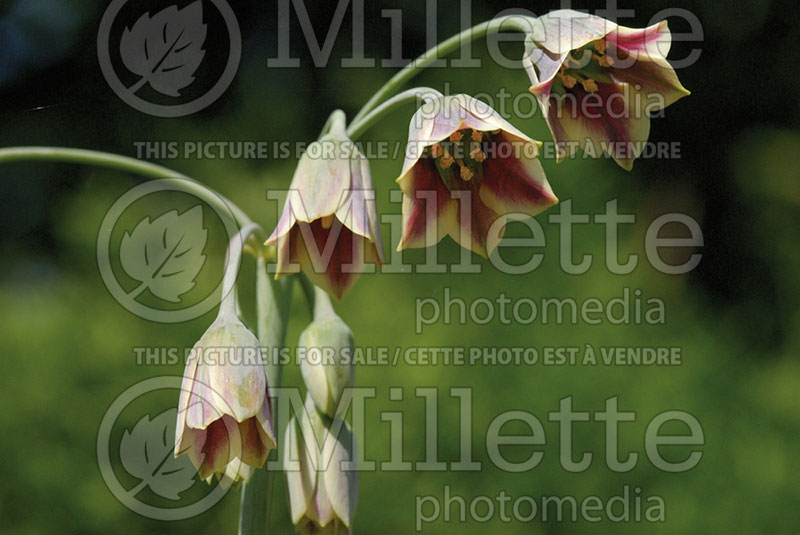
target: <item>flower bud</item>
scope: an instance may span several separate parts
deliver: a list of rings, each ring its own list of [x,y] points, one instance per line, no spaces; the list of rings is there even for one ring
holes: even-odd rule
[[[324,414],[333,418],[345,387],[353,386],[355,369],[352,359],[354,344],[353,333],[338,315],[332,314],[315,320],[301,333],[298,345],[305,352],[301,364],[301,372],[309,393],[317,407]]]
[[[347,136],[344,114],[336,111],[331,117],[331,129],[318,140],[310,145],[299,161],[282,214],[275,229],[265,244],[277,246],[277,265],[276,278],[301,270],[312,282],[339,300],[352,288],[360,274],[368,270],[367,265],[383,264],[383,256],[380,229],[368,161],[351,139]]]
[[[344,420],[327,418],[319,413],[311,397],[307,395],[304,414],[295,415],[290,421],[285,434],[283,453],[287,479],[291,518],[300,534],[325,533],[344,535],[349,533],[357,500],[358,488],[357,472],[353,469],[345,471],[344,464],[355,459],[355,442],[350,428]]]
[[[175,447],[175,456],[186,452],[202,478],[210,480],[213,475],[231,480],[225,484],[248,478],[251,472],[250,467],[259,467],[263,465],[270,450],[276,447],[268,388],[258,340],[233,314],[222,312],[194,346],[185,368],[179,403]]]

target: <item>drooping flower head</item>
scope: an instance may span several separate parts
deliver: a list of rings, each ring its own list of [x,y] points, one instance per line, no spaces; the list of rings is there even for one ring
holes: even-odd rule
[[[397,180],[403,193],[403,233],[398,249],[430,246],[437,243],[448,234],[462,246],[484,256],[490,254],[503,234],[506,220],[513,214],[533,216],[557,202],[538,159],[540,143],[522,133],[486,104],[468,95],[459,94],[431,99],[414,114],[409,129],[409,145],[401,175]]]
[[[666,21],[641,29],[624,27],[603,18],[572,10],[557,10],[532,21],[533,28],[526,38],[526,54],[524,64],[533,85],[530,90],[537,98],[558,148],[559,160],[572,155],[578,147],[595,156],[607,153],[623,168],[630,170],[634,160],[640,155],[649,136],[651,114],[661,110],[689,93],[681,84],[674,70],[666,59],[671,43],[671,35]]]
[[[276,227],[266,244],[278,246],[277,277],[302,270],[311,281],[338,299],[342,298],[366,269],[367,264],[381,264],[383,260],[382,243],[368,161],[346,134],[343,115],[335,113],[332,118],[330,131],[308,147],[298,163],[282,215]]]
[[[232,314],[223,311],[194,346],[186,365],[179,402],[175,446],[175,456],[186,452],[201,477],[210,481],[215,474],[226,484],[249,478],[253,469],[263,465],[270,450],[276,448],[268,386],[257,338]]]
[[[342,463],[355,461],[355,441],[349,426],[344,420],[323,417],[318,411],[312,398],[308,394],[305,404],[305,411],[291,419],[285,433],[283,455],[286,471],[291,517],[298,533],[305,535],[318,534],[347,535],[350,531],[358,495],[358,479],[356,470],[345,470]],[[291,462],[297,463],[295,469],[288,468]]]

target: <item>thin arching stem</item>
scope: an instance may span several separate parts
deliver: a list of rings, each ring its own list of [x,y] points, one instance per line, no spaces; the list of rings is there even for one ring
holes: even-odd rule
[[[0,164],[5,163],[28,161],[51,161],[67,163],[74,163],[107,168],[136,174],[153,179],[162,179],[174,181],[180,189],[198,197],[207,203],[221,214],[231,214],[234,219],[239,226],[244,226],[252,222],[245,212],[229,200],[206,186],[180,173],[165,167],[133,158],[104,152],[64,147],[14,147],[0,149]]]
[[[234,236],[230,240],[226,256],[226,269],[224,274],[222,290],[222,300],[220,306],[220,314],[230,314],[235,316],[237,311],[236,306],[236,291],[235,286],[239,271],[243,250],[248,238],[252,234],[260,234],[263,240],[265,234],[261,226],[252,222],[247,224]]]
[[[443,97],[441,93],[434,89],[426,87],[418,87],[401,92],[387,100],[379,105],[359,120],[351,122],[347,129],[347,133],[350,138],[354,140],[358,139],[364,132],[390,112],[396,108],[409,102],[415,102],[421,99],[427,100],[432,98]]]
[[[517,15],[509,15],[490,20],[463,31],[431,48],[398,72],[373,95],[353,119],[353,123],[359,122],[368,113],[392,93],[397,90],[419,74],[422,70],[436,61],[470,42],[490,34],[502,31],[516,31],[525,33],[531,31],[532,25],[528,17]]]

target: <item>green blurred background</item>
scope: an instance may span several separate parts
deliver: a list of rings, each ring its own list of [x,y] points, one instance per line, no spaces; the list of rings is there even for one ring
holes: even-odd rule
[[[641,256],[637,269],[628,276],[611,275],[604,266],[603,226],[577,227],[574,254],[594,254],[593,267],[581,277],[564,274],[558,266],[558,228],[540,216],[548,241],[543,266],[524,276],[503,275],[482,259],[483,275],[383,274],[364,276],[337,309],[351,327],[360,346],[680,346],[684,354],[681,366],[367,366],[357,370],[357,385],[376,387],[377,398],[367,403],[367,437],[359,437],[369,460],[389,460],[389,425],[379,419],[382,410],[404,412],[405,459],[424,460],[424,406],[414,387],[439,386],[439,457],[447,462],[459,459],[458,402],[447,395],[450,387],[473,388],[473,456],[485,464],[482,472],[363,472],[355,529],[361,533],[408,533],[414,530],[415,495],[443,496],[443,485],[468,500],[478,495],[608,497],[621,493],[624,484],[665,499],[666,521],[661,523],[513,522],[438,522],[425,527],[428,533],[795,533],[799,531],[800,471],[796,449],[800,440],[800,316],[798,309],[800,192],[795,159],[800,152],[800,76],[800,35],[797,4],[789,1],[747,0],[738,3],[645,1],[624,24],[641,27],[659,10],[675,6],[696,13],[705,31],[700,60],[678,74],[692,94],[652,122],[651,141],[680,141],[680,160],[639,160],[630,174],[606,160],[543,163],[557,195],[578,213],[601,214],[608,200],[618,199],[621,213],[637,214],[637,224],[622,226],[620,251]],[[53,164],[19,164],[0,167],[0,325],[3,351],[0,378],[0,532],[12,534],[67,533],[232,533],[238,517],[238,492],[231,493],[212,510],[189,520],[164,524],[132,513],[115,499],[101,478],[96,457],[97,430],[108,406],[125,388],[147,377],[182,374],[182,366],[137,367],[132,347],[191,347],[213,318],[213,312],[188,323],[167,326],[138,318],[118,304],[104,287],[96,262],[96,239],[102,218],[115,200],[141,179],[116,172]],[[93,0],[5,0],[0,3],[0,145],[67,145],[135,156],[134,141],[311,141],[336,106],[352,115],[393,69],[340,69],[338,59],[350,55],[351,15],[346,16],[328,67],[314,68],[295,15],[291,18],[292,52],[301,59],[301,69],[267,69],[266,60],[277,55],[277,6],[270,2],[238,2],[235,9],[243,35],[243,57],[233,84],[220,100],[200,113],[181,119],[156,119],[128,107],[111,92],[98,67],[95,36],[106,3]],[[629,287],[666,303],[665,325],[476,325],[433,325],[414,335],[416,297],[442,298],[445,286],[469,303],[478,297],[610,299]],[[266,189],[287,187],[295,160],[178,160],[162,162],[221,191],[269,229],[276,219],[276,206],[266,201]],[[576,410],[600,412],[606,399],[618,395],[621,410],[636,411],[636,422],[621,424],[620,450],[639,452],[635,470],[620,475],[605,468],[603,424],[576,424],[574,449],[594,453],[592,468],[580,474],[567,473],[558,463],[558,425],[546,417],[568,395]],[[644,261],[644,235],[649,221],[670,211],[688,213],[701,223],[705,240],[700,267],[684,277],[659,274]],[[548,437],[544,460],[531,472],[505,473],[488,462],[485,431],[496,415],[511,409],[529,411],[541,419]],[[647,424],[656,414],[673,409],[688,411],[701,422],[705,436],[702,461],[686,474],[657,471],[646,459],[643,436]],[[483,69],[432,69],[419,83],[453,91],[524,94],[529,84],[524,72],[495,66],[480,41],[473,52],[484,61]],[[381,9],[403,9],[403,57],[413,57],[425,49],[424,3],[380,0],[367,5],[366,57],[381,59],[391,55],[388,19],[380,19]],[[402,162],[380,159],[371,163],[382,214],[399,214],[399,205],[388,201]],[[365,140],[404,141],[411,106],[369,131]],[[471,15],[476,23],[514,6],[545,12],[557,3],[474,2]],[[441,0],[437,22],[441,39],[459,31],[459,3]],[[336,3],[307,3],[318,36],[327,30]],[[273,523],[276,533],[290,533],[283,484],[279,484]],[[289,344],[295,343],[309,316],[298,293],[294,302]],[[156,415],[176,403],[173,395],[157,397],[123,423],[130,426],[150,410]],[[550,138],[539,116],[510,122],[539,140]],[[460,252],[448,238],[439,247],[441,259],[454,263]],[[671,57],[684,58],[697,43],[675,43]],[[302,384],[296,365],[285,371],[286,385]],[[389,387],[404,387],[404,402],[389,401]],[[219,266],[223,244],[216,242],[208,266]],[[404,255],[409,263],[422,263],[425,254],[415,250]],[[690,31],[684,20],[670,20],[673,32]],[[521,264],[529,256],[520,250],[506,259]],[[519,447],[508,458],[523,459],[531,449]],[[252,311],[252,298],[243,290],[244,312]],[[519,45],[507,44],[508,55],[521,53]],[[253,266],[246,263],[242,277],[252,278]]]

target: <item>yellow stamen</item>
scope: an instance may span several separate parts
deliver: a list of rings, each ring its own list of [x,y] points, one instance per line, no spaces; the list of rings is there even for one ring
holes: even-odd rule
[[[469,154],[471,159],[478,163],[481,163],[486,160],[486,155],[479,147],[475,147]]]
[[[584,90],[589,93],[594,93],[598,91],[598,87],[595,81],[589,78],[586,79],[580,82]]]
[[[443,149],[441,145],[437,143],[431,147],[431,156],[434,158],[439,158],[443,153]]]
[[[605,67],[610,67],[614,65],[614,60],[610,57],[606,55],[600,55],[602,56],[595,55],[594,57],[597,59],[600,66]]]
[[[445,150],[444,154],[440,160],[440,165],[442,169],[447,169],[452,166],[455,161],[453,157],[446,151]]]
[[[460,158],[457,162],[460,168],[460,175],[462,180],[466,181],[470,181],[474,176],[472,171],[468,167],[464,165]]]
[[[582,66],[581,62],[574,58],[570,53],[565,61],[563,65],[567,68],[578,69],[580,69]]]
[[[471,135],[471,139],[475,141],[481,141],[483,137],[483,133],[477,130],[473,130]]]
[[[450,141],[455,143],[460,142],[463,138],[463,134],[461,131],[457,131],[452,134],[449,136]]]
[[[577,81],[574,77],[567,74],[564,74],[561,76],[564,86],[569,89],[573,88],[576,85]]]
[[[598,40],[593,42],[594,48],[597,52],[601,54],[605,54],[607,48],[607,44],[605,40]]]
[[[329,229],[332,225],[335,217],[333,214],[329,215],[328,215],[321,218],[321,224],[324,229]]]

